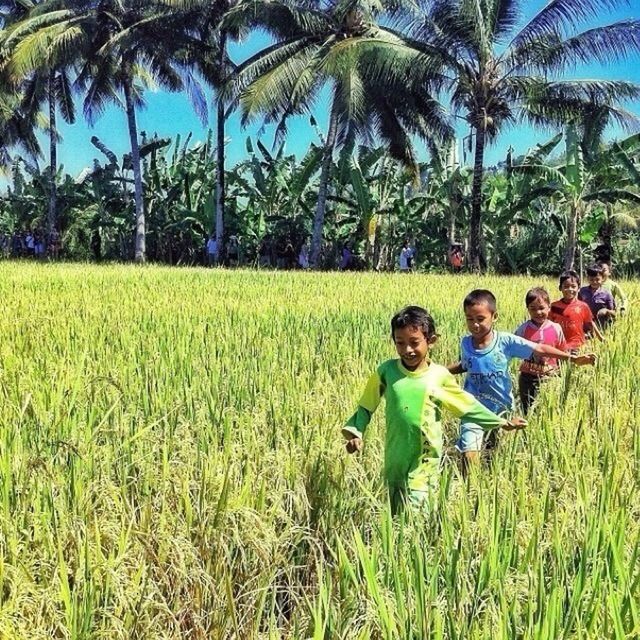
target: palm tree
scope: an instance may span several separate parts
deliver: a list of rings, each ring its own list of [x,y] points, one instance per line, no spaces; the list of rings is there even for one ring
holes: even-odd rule
[[[579,116],[589,104],[606,104],[640,95],[638,86],[628,82],[591,80],[579,81],[565,79],[563,74],[578,64],[596,61],[617,61],[640,51],[640,20],[626,20],[576,33],[576,23],[595,17],[620,4],[614,0],[551,0],[519,30],[514,31],[520,20],[521,0],[417,0],[424,9],[417,18],[402,16],[399,23],[409,35],[404,41],[429,57],[429,62],[422,68],[407,68],[406,73],[413,75],[440,73],[448,75],[452,110],[467,121],[475,138],[470,229],[470,264],[473,269],[480,270],[484,264],[481,209],[485,149],[506,126],[522,122],[557,125]]]
[[[317,267],[319,260],[333,151],[358,136],[370,140],[375,133],[386,143],[392,155],[415,167],[416,163],[411,136],[446,138],[453,133],[441,107],[434,99],[424,95],[424,76],[419,91],[414,89],[407,76],[395,73],[397,60],[403,60],[403,69],[424,62],[424,54],[404,45],[402,39],[377,22],[382,4],[355,0],[329,0],[321,7],[307,0],[246,0],[228,13],[227,24],[249,28],[261,27],[273,35],[277,42],[240,64],[228,92],[240,102],[243,124],[261,115],[266,123],[276,123],[276,142],[285,137],[289,117],[310,112],[323,86],[331,85],[331,107],[323,154],[317,203],[314,217],[310,259],[312,265]],[[437,87],[443,79],[436,73],[428,75],[428,85]]]
[[[144,104],[144,90],[150,86],[159,85],[170,92],[186,89],[201,119],[206,119],[206,98],[192,71],[193,62],[201,52],[201,46],[193,32],[193,20],[196,12],[189,2],[181,3],[177,1],[142,3],[135,0],[67,0],[63,9],[50,11],[42,14],[33,13],[21,23],[21,33],[25,35],[16,51],[16,66],[24,72],[34,71],[47,65],[47,60],[58,60],[64,51],[75,48],[81,60],[75,87],[84,94],[83,109],[86,118],[91,125],[110,102],[120,104],[120,96],[124,99],[131,149],[135,202],[135,260],[142,263],[146,258],[145,223],[140,154],[136,116],[136,110]]]
[[[36,134],[38,127],[37,119],[33,113],[24,114],[21,109],[22,98],[19,92],[13,87],[2,80],[0,75],[0,173],[6,171],[11,163],[11,149],[16,148],[33,161],[41,155],[41,149]]]
[[[225,169],[225,127],[228,114],[222,90],[225,83],[234,71],[235,67],[228,54],[227,45],[230,38],[237,39],[242,30],[224,24],[224,16],[241,0],[223,0],[213,3],[194,0],[195,4],[191,6],[192,10],[198,10],[200,17],[196,17],[198,38],[208,46],[196,60],[197,67],[202,76],[217,90],[216,105],[216,178],[215,201],[215,226],[216,242],[220,252],[224,241],[225,200],[226,196]]]
[[[22,29],[23,21],[29,16],[40,17],[63,8],[63,2],[34,2],[28,0],[18,3],[3,3],[8,6],[3,15],[5,27],[0,42],[8,57],[7,72],[11,75],[14,82],[20,85],[22,94],[21,112],[36,117],[41,112],[48,111],[48,125],[50,158],[49,167],[49,200],[47,222],[47,230],[50,235],[56,225],[57,215],[57,148],[59,136],[56,120],[58,109],[66,123],[72,124],[75,120],[75,111],[69,74],[74,62],[75,50],[65,47],[56,50],[57,57],[47,59],[45,64],[34,70],[24,78],[21,73],[21,57],[25,52],[24,40],[28,40],[30,33]]]
[[[565,248],[563,266],[565,270],[573,268],[581,222],[596,208],[611,208],[620,201],[640,205],[640,195],[628,188],[632,183],[626,166],[618,154],[620,146],[616,145],[604,150],[590,164],[584,161],[585,133],[589,134],[589,129],[582,129],[582,137],[579,127],[574,123],[567,126],[565,133],[565,165],[558,168],[544,162],[563,136],[559,135],[546,145],[538,147],[537,152],[528,154],[523,163],[510,168],[515,174],[524,176],[528,181],[520,197],[521,202],[515,201],[512,207],[514,211],[525,208],[536,198],[549,198],[562,210],[567,211],[567,240]],[[638,136],[632,136],[629,142],[636,140]]]

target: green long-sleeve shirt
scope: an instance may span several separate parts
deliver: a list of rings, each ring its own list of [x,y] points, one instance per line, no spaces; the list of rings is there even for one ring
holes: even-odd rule
[[[614,298],[618,310],[624,312],[628,305],[628,300],[626,296],[619,285],[614,280],[608,279],[601,284],[601,288],[602,288],[610,292]]]
[[[356,412],[347,422],[342,431],[354,436],[362,437],[383,396],[386,400],[385,477],[390,487],[406,487],[412,491],[424,491],[432,485],[434,473],[438,470],[443,447],[443,434],[440,412],[444,409],[456,417],[479,425],[488,430],[505,425],[505,420],[494,414],[477,401],[472,395],[462,390],[446,368],[432,363],[425,369],[415,372],[410,371],[403,367],[399,358],[382,363],[369,379]]]

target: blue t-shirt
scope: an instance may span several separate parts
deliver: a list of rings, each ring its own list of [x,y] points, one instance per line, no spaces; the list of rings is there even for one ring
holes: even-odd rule
[[[487,348],[477,349],[473,346],[472,337],[466,335],[461,341],[461,364],[466,373],[464,389],[475,397],[482,404],[495,413],[500,413],[513,408],[512,382],[508,368],[510,358],[526,359],[531,357],[535,348],[535,344],[525,339],[510,333],[494,331],[493,340]]]

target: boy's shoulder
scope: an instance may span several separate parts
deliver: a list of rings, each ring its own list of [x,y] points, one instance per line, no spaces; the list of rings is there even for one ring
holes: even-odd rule
[[[398,369],[398,363],[399,359],[394,358],[381,362],[376,369],[379,374],[387,372],[393,369]]]

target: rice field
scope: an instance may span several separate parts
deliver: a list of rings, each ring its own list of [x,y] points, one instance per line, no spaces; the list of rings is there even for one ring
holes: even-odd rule
[[[636,305],[597,351],[600,359],[595,368],[572,369],[546,386],[526,432],[505,434],[493,465],[464,485],[453,456],[445,460],[438,511],[390,518],[382,479],[382,411],[374,418],[362,455],[345,455],[340,426],[353,411],[365,380],[377,363],[394,355],[387,324],[396,309],[412,302],[430,308],[441,336],[433,358],[444,363],[454,359],[464,327],[460,304],[469,289],[485,285],[498,295],[501,329],[512,330],[525,317],[524,293],[531,285],[546,284],[555,295],[555,282],[525,278],[408,275],[283,273],[120,266],[29,265],[4,262],[0,268],[0,639],[243,638],[477,639],[640,638],[640,396],[637,392],[640,338]],[[448,449],[456,437],[456,421],[446,422]],[[639,284],[624,283],[634,300],[640,297]]]

